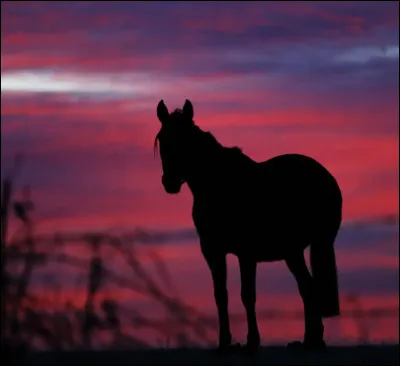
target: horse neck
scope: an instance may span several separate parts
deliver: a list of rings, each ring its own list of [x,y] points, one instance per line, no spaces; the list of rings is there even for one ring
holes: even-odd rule
[[[213,191],[218,187],[220,182],[221,182],[222,178],[218,173],[218,164],[215,160],[211,162],[202,162],[193,166],[193,172],[188,177],[186,181],[194,197],[206,195]]]
[[[224,185],[227,178],[226,173],[232,165],[231,155],[227,154],[228,149],[217,143],[202,150],[203,154],[195,158],[191,171],[187,179],[187,183],[194,197],[203,196],[201,197],[217,194]]]

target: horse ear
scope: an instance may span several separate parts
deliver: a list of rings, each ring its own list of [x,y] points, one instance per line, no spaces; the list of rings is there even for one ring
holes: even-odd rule
[[[190,120],[192,120],[194,115],[194,112],[192,104],[190,101],[191,100],[186,99],[183,108],[183,115]]]
[[[157,107],[157,116],[160,122],[163,123],[168,119],[169,115],[168,109],[167,108],[163,100],[160,100]]]

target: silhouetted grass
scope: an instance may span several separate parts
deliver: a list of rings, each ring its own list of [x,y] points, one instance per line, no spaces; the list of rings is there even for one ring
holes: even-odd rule
[[[8,177],[2,184],[2,293],[2,339],[8,346],[30,348],[38,347],[52,350],[75,349],[93,349],[92,339],[97,332],[108,332],[110,346],[121,342],[132,347],[150,347],[146,342],[132,335],[125,334],[121,326],[121,311],[125,310],[133,327],[138,329],[149,328],[156,330],[163,346],[193,346],[198,343],[188,334],[188,329],[203,342],[208,340],[208,329],[217,327],[213,322],[208,321],[178,298],[172,296],[168,288],[164,290],[163,285],[172,286],[167,267],[155,252],[150,255],[159,279],[147,272],[140,262],[134,245],[135,233],[122,235],[118,237],[102,233],[67,234],[42,237],[33,235],[33,225],[29,213],[33,206],[28,197],[20,201],[12,202],[12,180]],[[78,269],[86,268],[87,278],[86,298],[83,308],[78,308],[67,302],[56,312],[42,308],[45,300],[32,290],[31,283],[34,271],[51,261]],[[134,309],[123,309],[112,299],[104,299],[99,303],[96,298],[105,279],[114,283],[114,285],[126,288],[160,304],[169,320],[169,324],[147,318]],[[110,248],[127,263],[131,272],[123,276],[104,267],[101,251],[101,246]],[[61,248],[82,241],[91,251],[90,259],[84,259],[64,253]],[[7,241],[7,226],[11,206],[14,210],[14,214],[21,223],[21,228]]]

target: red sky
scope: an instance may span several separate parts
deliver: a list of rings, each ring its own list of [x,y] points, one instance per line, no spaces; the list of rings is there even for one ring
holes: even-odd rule
[[[24,153],[25,161],[17,182],[18,189],[29,183],[36,204],[35,219],[38,231],[103,229],[144,227],[147,231],[191,229],[191,196],[186,186],[178,197],[166,195],[161,184],[161,163],[153,155],[152,142],[160,126],[155,113],[157,102],[163,98],[170,109],[181,107],[186,97],[194,104],[196,124],[210,131],[226,146],[240,146],[246,154],[257,160],[263,160],[278,154],[293,152],[311,155],[327,167],[338,180],[344,196],[344,224],[337,243],[343,293],[352,292],[382,300],[398,296],[398,183],[399,106],[398,102],[399,24],[397,2],[218,2],[207,3],[149,2],[22,2],[3,1],[1,5],[1,118],[2,147],[1,174],[5,173],[16,153]],[[211,296],[209,275],[194,239],[177,246],[170,240],[162,249],[178,282],[184,270],[178,262],[189,263],[183,275],[188,283],[200,281],[198,296]],[[259,272],[259,279],[275,278],[260,296],[278,296],[280,281],[289,278],[283,266],[275,273],[274,264]],[[190,291],[191,286],[183,281],[181,291]],[[294,293],[293,282],[287,291]]]

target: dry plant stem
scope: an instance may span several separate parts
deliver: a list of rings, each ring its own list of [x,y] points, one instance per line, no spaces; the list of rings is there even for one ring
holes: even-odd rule
[[[12,185],[11,180],[7,179],[2,182],[1,212],[1,338],[2,344],[5,337],[6,324],[5,323],[7,319],[6,310],[6,306],[7,286],[6,265],[7,261],[6,254],[6,245],[8,222],[9,212],[10,200],[12,189]]]

